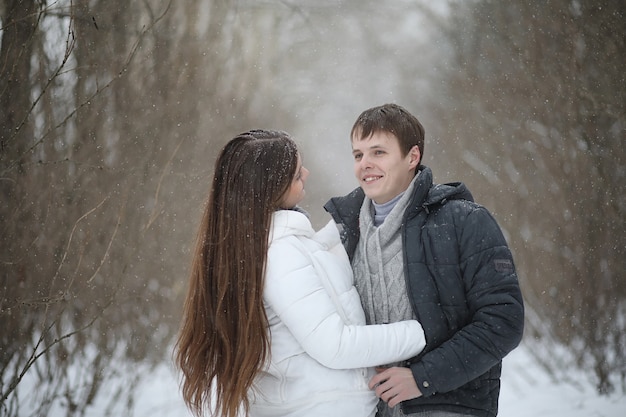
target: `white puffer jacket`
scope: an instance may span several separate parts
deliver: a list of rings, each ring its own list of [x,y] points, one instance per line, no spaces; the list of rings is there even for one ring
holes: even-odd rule
[[[274,213],[266,271],[264,301],[271,332],[271,360],[265,371],[257,376],[252,396],[250,416],[299,416],[342,416],[373,416],[378,400],[366,384],[374,373],[371,367],[407,359],[418,354],[426,346],[422,326],[415,320],[385,325],[365,326],[365,319],[358,294],[353,284],[352,270],[335,225],[332,221],[316,233],[305,215],[297,211],[281,210]]]

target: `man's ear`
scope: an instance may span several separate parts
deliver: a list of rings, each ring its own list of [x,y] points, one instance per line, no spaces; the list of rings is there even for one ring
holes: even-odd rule
[[[417,145],[415,145],[410,149],[409,154],[409,158],[410,156],[409,163],[409,168],[412,169],[416,169],[419,164],[421,158],[421,154],[419,149]]]

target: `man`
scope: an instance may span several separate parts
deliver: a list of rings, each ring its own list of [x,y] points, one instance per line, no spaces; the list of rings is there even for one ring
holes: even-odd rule
[[[424,130],[418,119],[397,104],[386,104],[363,112],[352,127],[351,136],[355,174],[361,186],[346,196],[332,198],[324,207],[343,228],[344,242],[352,263],[356,283],[369,324],[386,323],[415,318],[422,323],[428,344],[421,354],[406,363],[382,369],[369,383],[381,401],[379,416],[476,416],[491,417],[497,414],[502,358],[519,344],[522,338],[524,317],[523,302],[511,253],[496,221],[485,208],[473,202],[471,194],[462,183],[434,185],[431,170],[421,164],[424,148]]]

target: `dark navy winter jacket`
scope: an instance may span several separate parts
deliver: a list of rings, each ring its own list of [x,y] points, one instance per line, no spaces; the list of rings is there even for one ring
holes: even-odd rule
[[[497,414],[502,358],[519,344],[522,338],[524,318],[523,302],[511,253],[496,221],[485,208],[475,203],[468,189],[461,183],[434,185],[430,169],[421,165],[411,204],[405,211],[402,232],[406,285],[414,313],[424,328],[427,344],[422,354],[408,362],[422,396],[402,403],[403,411],[407,413],[430,410],[445,410],[479,416],[492,417]],[[324,207],[344,229],[344,244],[352,260],[359,237],[359,213],[364,197],[363,189],[359,188],[346,196],[332,198]]]

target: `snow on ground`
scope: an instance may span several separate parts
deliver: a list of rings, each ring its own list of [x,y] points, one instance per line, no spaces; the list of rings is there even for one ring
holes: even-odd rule
[[[578,370],[565,370],[556,377],[550,374],[541,367],[534,358],[528,345],[523,344],[505,358],[503,365],[502,384],[499,417],[612,417],[626,417],[626,396],[619,387],[617,392],[609,396],[599,396],[594,389],[590,376]],[[184,405],[178,386],[176,374],[171,367],[163,366],[159,368],[138,387],[134,417],[191,417]]]
[[[607,397],[598,395],[589,375],[577,370],[562,370],[558,377],[552,376],[538,364],[530,352],[530,346],[522,344],[505,358],[503,363],[502,384],[500,399],[500,410],[498,415],[502,417],[526,417],[531,416],[554,417],[626,417],[626,396],[619,387],[615,393]]]

